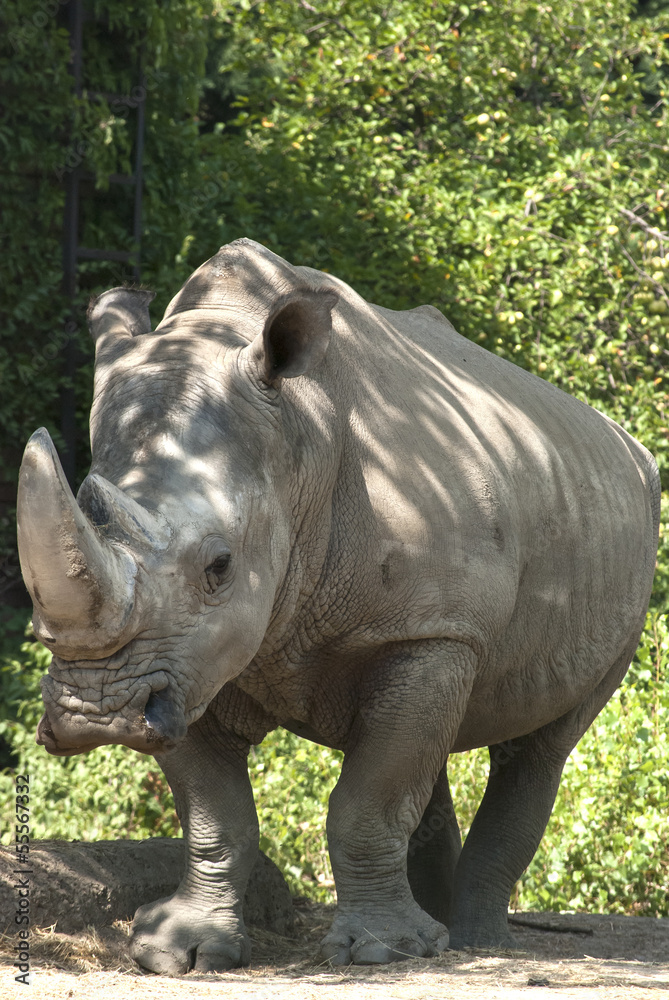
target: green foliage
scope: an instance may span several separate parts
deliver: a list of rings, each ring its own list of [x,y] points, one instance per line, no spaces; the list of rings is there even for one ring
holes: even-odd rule
[[[325,814],[330,793],[338,777],[343,755],[337,751],[312,744],[286,731],[278,730],[268,736],[261,746],[252,749],[249,765],[261,830],[260,846],[280,867],[294,893],[327,902],[331,901],[334,884],[327,848],[325,832]]]
[[[3,113],[0,123],[0,149],[2,153],[0,256],[2,271],[0,307],[0,422],[4,437],[0,460],[4,480],[15,474],[16,453],[40,420],[57,410],[58,384],[51,373],[63,344],[54,334],[63,335],[65,320],[60,292],[61,274],[61,237],[64,190],[53,180],[63,157],[62,136],[75,109],[68,67],[68,36],[53,16],[38,26],[33,23],[34,5],[26,0],[0,0],[0,89],[3,95]],[[32,65],[40,65],[40,72],[32,72]]]
[[[107,185],[107,173],[132,174],[136,114],[140,104],[145,110],[144,270],[153,285],[174,291],[174,260],[185,236],[184,203],[190,204],[189,189],[197,185],[197,105],[204,65],[208,3],[197,0],[181,0],[177,5],[148,0],[126,3],[119,0],[90,1],[101,21],[86,20],[83,31],[83,98],[74,96],[65,4],[0,0],[0,89],[4,97],[0,133],[2,160],[0,258],[2,295],[0,299],[0,425],[4,431],[0,460],[0,481],[13,483],[25,441],[39,425],[46,425],[60,444],[60,393],[69,384],[64,365],[64,349],[74,343],[78,357],[75,388],[81,440],[78,457],[81,476],[90,459],[86,443],[92,379],[91,350],[84,314],[90,294],[132,279],[126,265],[94,261],[82,263],[73,314],[62,291],[62,247],[65,183],[75,169],[82,171],[78,243],[84,247],[134,251],[131,228],[133,187]],[[13,545],[11,515],[0,526],[0,557],[7,557]],[[146,80],[140,86],[138,71],[141,50]]]

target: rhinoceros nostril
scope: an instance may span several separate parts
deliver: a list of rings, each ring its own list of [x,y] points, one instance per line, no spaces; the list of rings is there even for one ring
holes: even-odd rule
[[[159,742],[167,746],[176,744],[185,736],[187,729],[187,724],[183,713],[173,700],[169,686],[158,692],[153,692],[148,699],[144,712],[144,720],[148,728],[147,737],[150,742]]]

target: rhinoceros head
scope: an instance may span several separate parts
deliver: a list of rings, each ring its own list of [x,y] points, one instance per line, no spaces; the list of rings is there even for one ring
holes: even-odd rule
[[[163,751],[178,742],[225,682],[240,674],[257,652],[265,635],[290,556],[296,457],[286,442],[280,381],[309,372],[325,356],[331,331],[331,311],[338,297],[332,289],[312,287],[303,274],[250,240],[228,245],[192,275],[152,334],[148,313],[149,292],[114,289],[97,298],[88,314],[96,349],[95,397],[91,414],[92,467],[74,499],[47,430],[36,431],[26,448],[19,479],[18,516],[20,565],[34,605],[33,630],[55,656],[42,686],[46,710],[36,737],[51,753],[66,755],[114,742],[147,752]]]

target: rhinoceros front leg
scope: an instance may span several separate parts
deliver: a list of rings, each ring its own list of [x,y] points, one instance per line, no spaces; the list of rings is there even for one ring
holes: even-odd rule
[[[243,921],[242,906],[247,882],[258,853],[258,824],[247,767],[248,745],[221,730],[216,720],[206,715],[191,727],[185,739],[175,749],[155,756],[171,787],[187,843],[186,871],[179,887],[174,894],[138,908],[133,922],[130,950],[139,965],[154,972],[170,975],[183,974],[194,968],[198,971],[221,971],[248,964],[250,957],[250,944]]]
[[[419,825],[462,719],[473,681],[475,658],[471,650],[459,642],[436,641],[398,644],[391,654],[368,665],[362,685],[358,723],[345,756],[340,779],[331,796],[327,827],[331,860],[337,889],[338,909],[331,929],[322,944],[322,954],[336,964],[374,964],[436,954],[448,945],[448,929],[423,910],[412,894],[407,875],[407,852],[410,836]]]

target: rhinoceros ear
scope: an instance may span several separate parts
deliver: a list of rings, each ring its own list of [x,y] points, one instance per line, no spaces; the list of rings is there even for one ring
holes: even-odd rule
[[[104,292],[90,303],[87,315],[91,335],[96,344],[101,337],[134,337],[151,331],[151,324],[148,306],[155,296],[153,292],[145,290],[137,290],[119,287]]]
[[[313,369],[326,355],[332,329],[332,311],[340,298],[334,290],[323,290],[303,289],[291,291],[279,299],[266,321],[263,331],[248,347],[249,355],[259,368],[261,378],[272,386],[280,379],[297,377]]]

